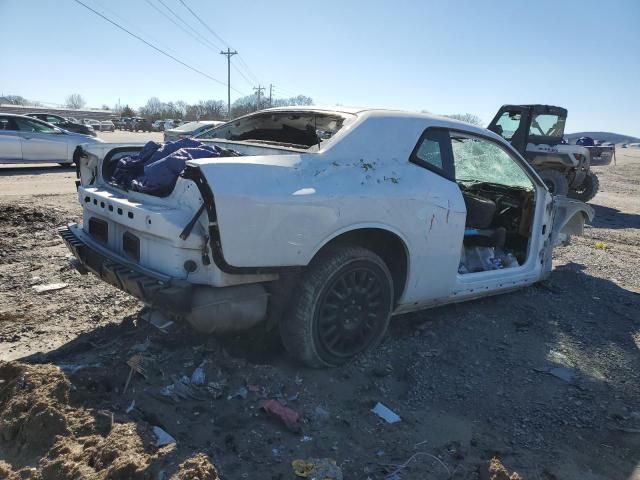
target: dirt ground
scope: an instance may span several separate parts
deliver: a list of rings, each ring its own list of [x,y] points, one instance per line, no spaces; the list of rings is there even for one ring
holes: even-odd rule
[[[0,365],[0,478],[115,478],[292,479],[319,466],[341,471],[344,479],[507,479],[514,470],[525,480],[579,479],[584,480],[640,480],[640,150],[618,149],[617,165],[597,168],[602,190],[592,202],[597,219],[569,246],[556,249],[551,282],[504,295],[395,318],[383,345],[341,368],[309,371],[295,363],[280,348],[240,336],[222,339],[197,335],[182,326],[166,334],[138,318],[142,307],[137,301],[90,276],[81,276],[68,266],[68,252],[56,234],[56,227],[79,218],[80,208],[75,199],[72,170],[58,167],[0,170],[0,360],[8,361]],[[266,413],[260,405],[273,398],[301,416],[287,426],[277,416]],[[400,415],[402,421],[388,425],[370,411],[378,401]],[[158,447],[155,426],[172,435],[177,443]],[[56,283],[67,284],[62,289],[39,293],[32,287]],[[39,179],[30,190],[30,176]],[[507,470],[490,460],[497,457]]]

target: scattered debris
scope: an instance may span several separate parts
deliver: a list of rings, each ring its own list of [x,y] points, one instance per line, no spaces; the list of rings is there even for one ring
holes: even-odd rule
[[[143,343],[139,343],[132,346],[130,350],[130,351],[138,353],[143,353],[148,349],[150,345],[150,340],[148,336]]]
[[[176,443],[175,437],[174,439],[171,435],[161,428],[155,425],[152,430],[157,439],[155,443],[156,447],[160,447]]]
[[[574,379],[576,374],[575,370],[569,368],[561,367],[556,367],[548,370],[548,373],[566,382],[570,382]]]
[[[403,463],[399,465],[395,465],[396,469],[386,476],[385,475],[385,480],[401,480],[400,472],[404,469],[415,459],[421,456],[425,456],[430,458],[436,461],[444,468],[448,475],[447,478],[452,478],[452,473],[448,466],[441,460],[437,457],[429,453],[425,452],[417,452],[411,456],[408,460]]]
[[[330,412],[319,406],[315,406],[313,413],[313,418],[318,421],[325,421],[329,420],[330,416]]]
[[[317,458],[311,458],[306,460],[297,459],[292,461],[291,465],[294,473],[298,477],[305,478],[311,480],[343,480],[343,475],[341,470],[333,459],[325,458],[315,459]]]
[[[299,413],[287,407],[286,407],[276,400],[272,399],[271,400],[261,401],[260,406],[265,412],[278,418],[284,423],[286,427],[292,431],[298,431],[299,429],[298,420],[301,418]]]
[[[538,373],[543,373],[551,375],[564,381],[568,383],[572,382],[576,375],[575,369],[564,367],[545,367],[541,368],[535,368],[532,370]]]
[[[74,374],[83,369],[101,367],[101,364],[83,365],[85,364],[57,364],[57,366],[60,370],[66,374],[70,375]]]
[[[225,379],[220,381],[211,381],[207,383],[207,387],[208,392],[212,395],[214,399],[218,399],[223,396],[226,388],[227,383]]]
[[[248,396],[248,389],[245,387],[240,387],[237,391],[232,394],[231,394],[226,398],[229,400],[236,398],[246,399]]]
[[[166,315],[164,313],[157,310],[148,308],[142,312],[139,316],[140,319],[154,326],[164,333],[168,333],[174,327],[175,323]]]
[[[204,385],[205,383],[206,376],[205,375],[204,367],[207,361],[203,361],[193,372],[191,376],[191,382],[195,385]]]
[[[609,247],[606,243],[601,241],[597,241],[596,243],[595,241],[595,248],[601,250],[607,250]]]
[[[401,417],[384,405],[378,402],[375,406],[371,411],[387,422],[391,424],[396,423],[401,421]]]
[[[172,376],[173,383],[165,386],[160,389],[160,395],[171,398],[175,402],[188,399],[195,400],[206,400],[206,393],[197,385],[192,384],[191,379],[185,376],[180,377]]]
[[[139,373],[141,375],[146,378],[146,372],[143,365],[144,360],[142,356],[137,354],[127,359],[127,364],[130,368],[129,374],[124,386],[123,390],[123,394],[125,394],[132,379],[135,372]]]
[[[60,290],[65,288],[69,285],[66,283],[61,282],[61,283],[44,284],[31,286],[38,294],[54,291]]]

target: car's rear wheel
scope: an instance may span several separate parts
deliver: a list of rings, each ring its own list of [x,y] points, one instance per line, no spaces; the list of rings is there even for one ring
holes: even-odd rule
[[[339,366],[366,349],[378,344],[387,330],[393,305],[393,281],[388,267],[378,255],[362,247],[350,246],[324,252],[312,262],[302,276],[298,289],[293,295],[289,311],[280,322],[280,332],[283,343],[291,354],[311,367]]]
[[[569,186],[568,181],[565,175],[561,172],[554,170],[542,170],[537,173],[547,186],[549,190],[552,195],[567,195]]]

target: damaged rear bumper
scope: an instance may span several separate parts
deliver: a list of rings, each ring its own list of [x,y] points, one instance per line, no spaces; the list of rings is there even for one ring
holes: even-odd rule
[[[190,312],[192,299],[193,287],[191,283],[176,279],[160,273],[150,271],[139,265],[116,256],[90,239],[86,239],[86,235],[78,225],[72,224],[59,229],[59,234],[78,261],[72,263],[82,274],[89,270],[104,281],[154,307],[164,308],[175,314],[182,315]]]
[[[197,285],[153,271],[125,258],[115,255],[86,234],[80,226],[73,224],[58,230],[61,236],[77,261],[70,262],[82,273],[90,271],[103,280],[119,289],[132,295],[152,307],[185,319],[197,330],[207,333],[220,333],[247,329],[264,320],[266,316],[268,295],[263,285],[257,283],[222,287],[213,287],[205,285]]]

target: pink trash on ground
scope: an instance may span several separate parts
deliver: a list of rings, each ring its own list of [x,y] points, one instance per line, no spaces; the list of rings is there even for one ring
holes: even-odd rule
[[[270,400],[261,401],[260,406],[265,412],[278,418],[284,423],[286,427],[293,431],[299,430],[299,426],[297,423],[301,415],[297,412],[283,405],[277,400],[272,399]]]

